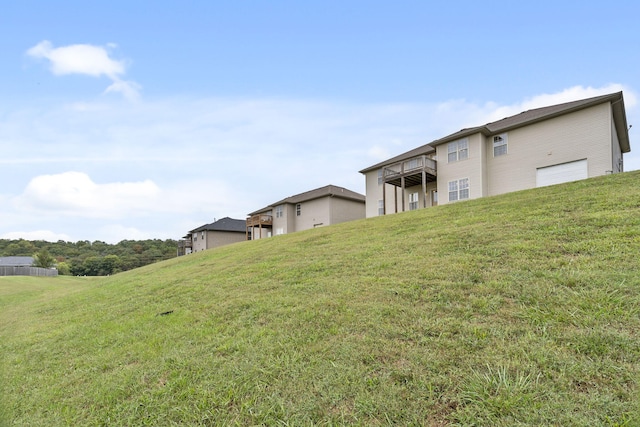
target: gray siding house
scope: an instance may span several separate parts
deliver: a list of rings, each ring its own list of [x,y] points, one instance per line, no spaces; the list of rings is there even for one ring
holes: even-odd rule
[[[361,170],[366,180],[366,216],[371,217],[504,193],[583,179],[607,174],[623,172],[623,154],[630,151],[628,128],[622,91],[610,94],[531,110],[477,127],[466,128],[437,140]]]
[[[245,221],[226,217],[212,223],[203,225],[191,231],[179,241],[178,256],[226,245],[246,240],[246,236]]]
[[[246,239],[258,239],[275,235],[286,234],[298,231],[364,218],[365,214],[365,196],[342,187],[330,185],[288,197],[249,214],[246,223]]]

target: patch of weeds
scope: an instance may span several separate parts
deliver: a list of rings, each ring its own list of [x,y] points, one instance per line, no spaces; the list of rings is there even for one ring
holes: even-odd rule
[[[459,396],[462,405],[454,415],[462,424],[481,425],[493,425],[500,420],[507,419],[517,420],[519,416],[534,409],[543,397],[538,385],[541,374],[526,373],[518,371],[511,372],[504,366],[493,368],[488,365],[486,371],[482,372],[474,371],[463,384]]]

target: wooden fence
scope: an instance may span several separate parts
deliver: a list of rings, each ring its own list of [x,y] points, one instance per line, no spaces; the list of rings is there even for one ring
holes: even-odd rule
[[[0,276],[18,276],[16,275],[25,276],[57,276],[58,274],[57,269],[48,269],[36,267],[26,267],[4,266],[0,266]]]

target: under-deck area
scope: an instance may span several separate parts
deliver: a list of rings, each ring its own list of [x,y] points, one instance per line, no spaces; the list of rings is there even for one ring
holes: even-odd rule
[[[249,240],[255,239],[256,234],[255,232],[255,228],[258,228],[258,238],[262,238],[262,229],[265,228],[272,229],[273,225],[273,219],[272,215],[264,214],[257,214],[253,215],[246,219],[246,239]],[[251,232],[249,231],[251,228]]]
[[[384,184],[389,184],[402,189],[401,194],[401,211],[405,211],[405,189],[411,187],[421,185],[422,189],[422,199],[423,203],[422,207],[427,207],[427,183],[437,181],[437,161],[424,155],[423,155],[383,167],[382,178]],[[386,185],[383,185],[383,205],[385,210],[384,214],[387,214],[386,210],[387,202]],[[395,212],[398,212],[398,208],[397,191],[394,191],[395,204]]]

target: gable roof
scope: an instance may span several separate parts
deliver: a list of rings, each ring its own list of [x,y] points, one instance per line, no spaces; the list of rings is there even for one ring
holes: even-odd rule
[[[433,152],[436,146],[478,133],[489,136],[546,120],[607,102],[612,103],[613,118],[622,153],[630,152],[627,122],[622,91],[610,94],[594,97],[555,105],[528,110],[516,115],[510,116],[478,127],[465,128],[412,150],[364,169],[359,173],[365,173],[383,166],[425,154],[429,154]]]
[[[334,197],[341,198],[358,202],[365,203],[366,197],[361,194],[342,187],[330,185],[319,188],[295,195],[286,198],[272,204],[262,209],[256,211],[249,214],[250,216],[271,210],[276,206],[287,204],[296,204],[325,197]]]
[[[0,266],[7,267],[15,267],[32,266],[34,262],[34,257],[16,256],[10,256],[8,257],[4,257],[0,258]]]
[[[220,231],[235,232],[239,232],[246,233],[246,221],[244,220],[233,219],[229,217],[225,217],[210,224],[206,224],[191,231],[191,233],[195,233],[201,231]]]

